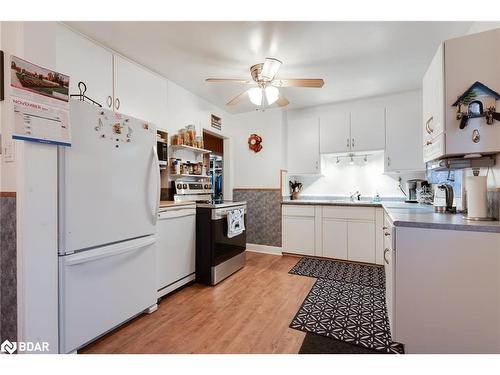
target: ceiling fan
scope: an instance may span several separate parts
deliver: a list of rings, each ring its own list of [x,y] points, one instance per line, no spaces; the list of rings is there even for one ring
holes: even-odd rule
[[[279,88],[284,87],[298,87],[319,88],[323,87],[324,83],[323,79],[274,79],[282,63],[280,60],[267,57],[264,63],[256,64],[250,67],[251,79],[219,78],[207,78],[205,82],[222,83],[227,82],[248,84],[253,85],[257,85],[257,87],[253,87],[243,92],[230,100],[225,104],[229,106],[238,104],[246,95],[252,103],[258,106],[269,106],[275,103],[281,107],[287,106],[290,102],[280,93]]]

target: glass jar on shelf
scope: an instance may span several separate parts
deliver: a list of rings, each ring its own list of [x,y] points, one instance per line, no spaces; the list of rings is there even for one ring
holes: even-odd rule
[[[197,148],[203,149],[204,147],[204,145],[203,136],[199,135],[195,137],[197,138],[196,139],[195,143]]]
[[[196,129],[195,125],[189,124],[186,128],[188,143],[189,147],[190,146],[196,147],[195,143],[196,137]]]
[[[185,128],[183,128],[179,130],[179,134],[178,135],[179,141],[181,145],[188,145],[188,143],[187,132]]]

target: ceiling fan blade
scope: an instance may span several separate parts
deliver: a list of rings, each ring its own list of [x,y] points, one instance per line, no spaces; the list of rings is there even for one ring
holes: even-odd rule
[[[300,87],[319,88],[323,87],[324,83],[323,79],[284,79],[280,80],[276,80],[272,81],[271,85],[278,87]]]
[[[256,83],[252,80],[245,79],[239,78],[240,79],[236,78],[232,79],[233,78],[209,78],[205,79],[206,82],[217,83],[225,83],[223,82],[238,83],[251,84]]]
[[[266,58],[261,71],[260,75],[261,79],[265,80],[266,81],[272,81],[277,73],[282,63],[280,60],[273,58],[268,58],[270,57]]]
[[[277,106],[283,107],[288,105],[289,103],[289,101],[282,95],[281,94],[276,102],[279,105]]]
[[[238,104],[244,97],[248,95],[248,90],[241,93],[226,103],[226,105],[228,105],[229,106]]]

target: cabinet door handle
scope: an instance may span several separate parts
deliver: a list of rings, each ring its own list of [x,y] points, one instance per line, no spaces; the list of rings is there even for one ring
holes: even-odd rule
[[[318,161],[316,161],[315,164],[316,172],[318,169]]]
[[[111,108],[113,103],[113,100],[111,96],[108,96],[107,99],[107,104],[109,108]]]
[[[391,157],[387,156],[387,166],[390,166],[391,162],[390,164],[390,158]]]
[[[432,127],[433,117],[432,115],[426,122],[425,127],[426,130],[428,134],[430,134],[435,130]]]
[[[392,234],[389,232],[384,232],[384,236],[389,236]]]
[[[120,102],[119,98],[116,98],[115,101],[115,108],[117,111],[120,107]]]
[[[426,145],[428,146],[432,144],[434,142],[430,141],[426,141]]]
[[[350,146],[350,140],[351,139],[347,138],[347,148],[351,147]]]
[[[355,145],[354,138],[352,138],[351,145],[351,146],[353,149]]]
[[[384,226],[382,228],[384,231],[388,229],[388,227]]]
[[[383,256],[384,260],[385,263],[388,264],[389,264],[388,259],[387,261],[386,255],[390,250],[387,248],[385,248]]]

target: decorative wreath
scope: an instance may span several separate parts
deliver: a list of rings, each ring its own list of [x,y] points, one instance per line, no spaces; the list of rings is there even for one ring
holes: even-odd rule
[[[251,134],[248,140],[249,149],[255,152],[256,153],[261,151],[263,147],[261,144],[262,143],[262,139],[259,135],[255,134]]]

